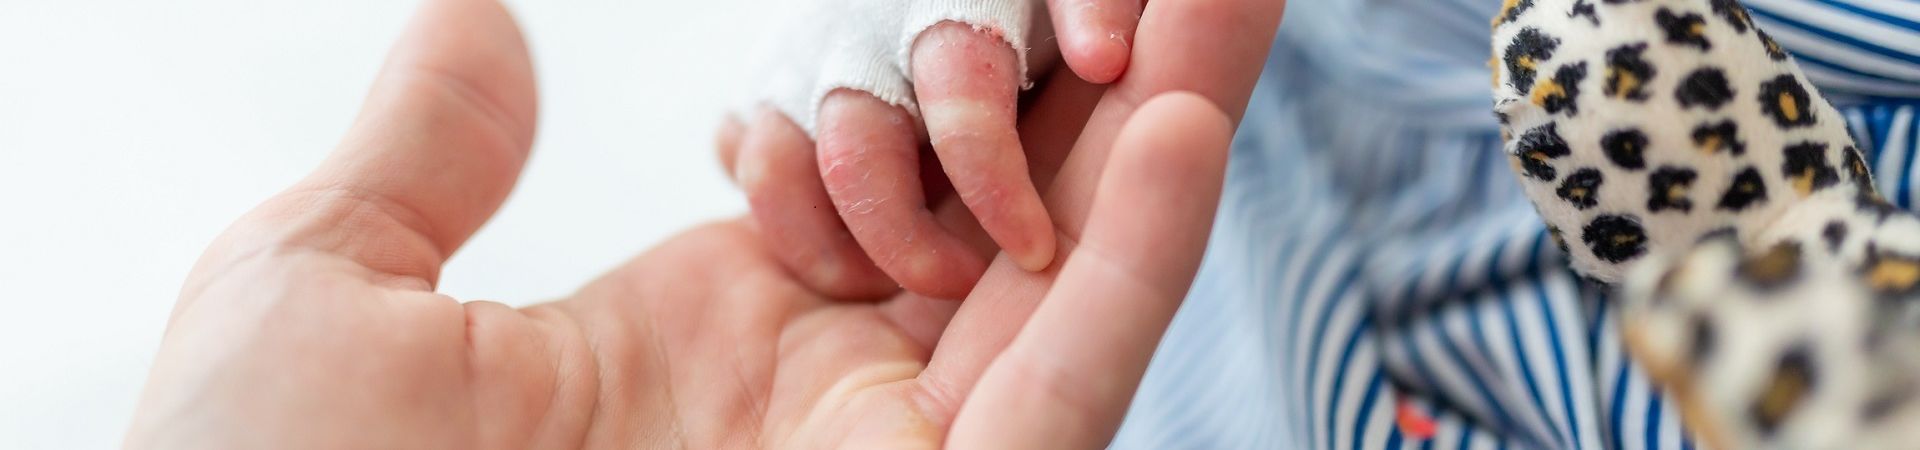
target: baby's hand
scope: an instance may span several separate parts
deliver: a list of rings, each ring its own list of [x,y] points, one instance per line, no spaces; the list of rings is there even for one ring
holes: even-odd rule
[[[1061,59],[1081,78],[1098,84],[1113,81],[1124,72],[1142,5],[1139,0],[1047,0],[1058,37],[1031,32],[1037,0],[808,0],[782,19],[788,25],[765,57],[765,83],[754,93],[754,106],[722,126],[719,146],[722,162],[748,196],[753,215],[783,261],[816,289],[841,296],[878,296],[899,287],[934,297],[957,298],[965,294],[987,266],[982,244],[987,236],[1024,269],[1039,271],[1052,263],[1056,246],[1054,226],[1031,178],[1016,126],[1020,92],[1034,66],[1046,66],[1057,42]],[[933,207],[956,196],[972,214],[935,214]],[[1042,48],[1028,58],[1029,43]]]

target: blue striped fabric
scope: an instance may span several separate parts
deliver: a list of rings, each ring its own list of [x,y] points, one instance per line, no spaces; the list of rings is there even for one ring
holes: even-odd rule
[[[1745,0],[1752,10],[1755,21],[1782,45],[1792,50],[1808,77],[1828,93],[1874,96],[1909,97],[1920,96],[1920,34],[1912,30],[1920,30],[1920,1],[1910,0]]]
[[[1581,282],[1568,271],[1508,169],[1487,105],[1487,21],[1499,3],[1491,0],[1305,0],[1290,2],[1287,18],[1235,144],[1228,183],[1209,251],[1194,289],[1167,333],[1113,447],[1130,449],[1239,448],[1320,449],[1692,449],[1677,413],[1623,353],[1605,290]],[[1746,0],[1759,24],[1788,49],[1843,112],[1860,147],[1868,151],[1882,192],[1899,206],[1912,208],[1920,187],[1920,0]],[[1433,435],[1416,435],[1395,422],[1401,404],[1433,418]]]

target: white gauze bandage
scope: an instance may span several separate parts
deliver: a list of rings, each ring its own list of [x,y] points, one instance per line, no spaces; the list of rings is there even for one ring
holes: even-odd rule
[[[786,0],[787,9],[776,17],[781,23],[760,48],[758,84],[748,91],[741,111],[763,103],[783,113],[811,135],[815,132],[817,112],[826,95],[836,89],[850,89],[865,92],[918,116],[911,78],[912,47],[921,33],[942,21],[956,21],[998,35],[1015,50],[1021,75],[1026,74],[1026,43],[1037,0]]]

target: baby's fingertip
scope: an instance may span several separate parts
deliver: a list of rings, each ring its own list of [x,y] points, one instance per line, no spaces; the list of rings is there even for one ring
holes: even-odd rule
[[[1010,256],[1021,269],[1031,272],[1042,272],[1052,265],[1056,255],[1057,245],[1053,228],[1049,225],[1040,233],[1035,234],[1036,238],[1031,240],[1032,244],[1019,252],[1010,252]]]
[[[1138,25],[1140,10],[1138,2],[1127,0],[1053,0],[1049,2],[1059,36],[1063,58],[1071,69],[1084,80],[1094,83],[1111,83],[1124,74],[1129,63],[1135,29]]]
[[[746,127],[742,121],[733,113],[728,113],[723,117],[720,125],[716,131],[715,140],[716,155],[726,176],[732,180],[739,153],[739,149],[744,138]]]
[[[1130,54],[1130,46],[1123,40],[1096,40],[1077,45],[1074,51],[1063,52],[1063,56],[1070,68],[1085,81],[1098,84],[1106,84],[1117,80],[1125,72]]]
[[[1049,214],[1039,196],[1025,179],[1003,180],[973,180],[970,184],[988,183],[1002,186],[994,189],[1008,195],[972,199],[969,205],[984,228],[1004,253],[1023,270],[1034,272],[1043,271],[1053,264],[1057,245],[1056,229]]]

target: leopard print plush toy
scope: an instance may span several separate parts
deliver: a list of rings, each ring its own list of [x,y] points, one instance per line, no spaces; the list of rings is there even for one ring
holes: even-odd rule
[[[1920,448],[1920,219],[1881,200],[1839,113],[1809,84],[1790,57],[1749,18],[1747,10],[1734,0],[1508,0],[1494,23],[1494,93],[1507,151],[1526,191],[1579,274],[1620,287],[1623,331],[1630,354],[1675,398],[1698,440],[1713,448]]]

